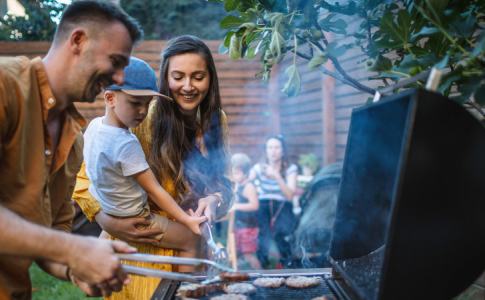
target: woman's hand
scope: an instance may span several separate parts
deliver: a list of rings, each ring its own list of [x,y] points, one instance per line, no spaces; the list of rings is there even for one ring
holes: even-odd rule
[[[195,214],[197,216],[201,216],[203,212],[206,217],[207,217],[207,221],[208,221],[210,225],[214,220],[216,213],[217,205],[219,201],[218,197],[213,195],[209,195],[209,196],[199,199],[197,211],[196,209]]]
[[[271,165],[265,164],[263,166],[263,171],[266,176],[272,178],[272,179],[276,179],[281,176],[278,170],[277,170],[273,167]]]
[[[114,237],[121,240],[128,242],[147,244],[153,244],[158,245],[158,241],[156,239],[149,237],[153,235],[164,233],[164,231],[160,229],[151,229],[141,230],[136,228],[136,225],[149,225],[150,221],[143,218],[118,218],[108,215],[102,211],[99,211],[95,217],[96,221],[100,224],[101,228],[107,232]]]

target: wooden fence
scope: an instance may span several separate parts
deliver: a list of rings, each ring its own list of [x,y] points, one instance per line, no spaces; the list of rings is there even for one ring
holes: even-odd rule
[[[316,71],[308,72],[307,61],[298,58],[297,65],[301,73],[302,90],[296,98],[288,98],[281,90],[288,79],[283,70],[293,61],[292,55],[288,55],[280,66],[273,67],[270,83],[265,87],[261,81],[261,77],[253,77],[261,69],[259,60],[231,60],[227,54],[222,55],[217,52],[222,41],[205,41],[213,54],[219,78],[223,109],[228,117],[231,153],[242,152],[248,154],[254,162],[259,161],[263,154],[263,144],[268,135],[283,134],[288,145],[290,160],[297,164],[299,154],[312,152],[317,155],[322,165],[343,161],[346,141],[350,120],[351,109],[365,103],[367,96]],[[14,56],[23,55],[31,58],[45,55],[50,47],[50,42],[0,42],[0,56]],[[145,41],[134,50],[133,56],[144,60],[158,73],[160,65],[161,51],[166,47],[167,41]],[[366,82],[366,75],[361,65],[355,63],[361,57],[350,54],[341,59],[344,68],[353,76]],[[93,104],[81,103],[75,105],[88,120],[104,114],[104,101],[99,97]],[[326,68],[333,68],[332,63],[327,63]]]

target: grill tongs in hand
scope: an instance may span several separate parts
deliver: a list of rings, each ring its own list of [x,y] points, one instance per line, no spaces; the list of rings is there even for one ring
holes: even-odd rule
[[[209,260],[205,259],[188,258],[167,256],[154,255],[138,253],[131,254],[117,253],[119,260],[153,263],[196,266],[209,265],[220,270],[230,272],[236,272],[232,269]],[[130,274],[155,277],[189,282],[194,283],[201,283],[196,278],[190,275],[180,273],[157,270],[123,264],[123,269]]]

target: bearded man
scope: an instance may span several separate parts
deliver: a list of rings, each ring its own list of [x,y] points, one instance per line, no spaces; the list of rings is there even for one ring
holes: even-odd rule
[[[137,22],[129,16],[118,6],[107,1],[84,0],[71,2],[64,11],[51,47],[46,57],[30,60],[26,57],[0,58],[0,299],[31,299],[32,295],[29,267],[34,261],[46,272],[60,279],[73,280],[87,294],[108,296],[114,291],[119,291],[129,280],[116,257],[115,252],[134,252],[133,248],[124,243],[77,236],[70,234],[74,212],[71,197],[75,184],[76,175],[81,166],[83,141],[81,129],[86,126],[86,121],[74,107],[74,102],[93,102],[103,87],[113,84],[123,85],[124,79],[124,67],[128,65],[133,46],[141,40],[143,34]]]

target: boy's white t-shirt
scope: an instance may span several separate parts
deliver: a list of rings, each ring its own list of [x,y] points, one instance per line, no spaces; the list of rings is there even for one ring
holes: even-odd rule
[[[108,214],[123,217],[138,215],[146,205],[147,198],[147,194],[131,176],[149,168],[144,152],[136,136],[129,130],[115,127],[103,124],[104,117],[98,117],[91,121],[87,129],[84,134],[84,148],[83,152],[87,175],[91,182],[89,187],[89,191],[99,202],[103,211]]]

